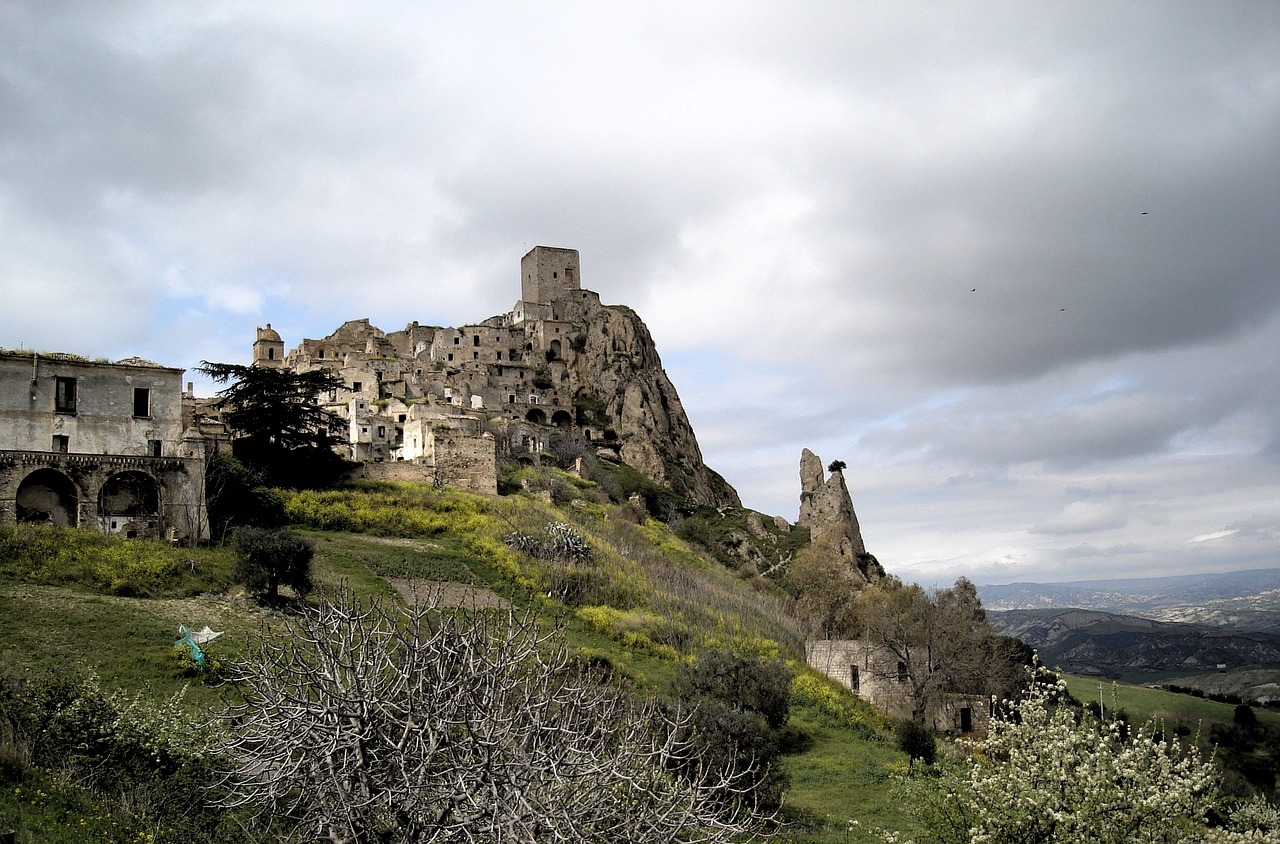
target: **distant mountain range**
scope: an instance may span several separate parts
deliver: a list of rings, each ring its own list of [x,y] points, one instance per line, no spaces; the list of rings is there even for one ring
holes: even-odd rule
[[[1249,688],[1265,682],[1254,676],[1259,669],[1280,669],[1280,568],[1225,573],[1056,583],[1018,583],[977,587],[992,624],[1002,633],[1019,638],[1036,649],[1045,664],[1067,672],[1138,680],[1145,675],[1165,676],[1201,673],[1219,677],[1209,685],[1227,683],[1248,698],[1275,697],[1274,691]]]
[[[996,611],[1059,608],[1086,609],[1170,622],[1184,622],[1238,631],[1261,632],[1280,635],[1280,568],[1220,573],[1147,578],[1081,581],[1062,583],[1019,583],[978,586],[979,595],[986,609]]]
[[[1039,609],[988,612],[990,620],[1002,634],[1014,636],[1036,649],[1045,665],[1071,673],[1130,678],[1142,673],[1207,672],[1280,667],[1280,635],[1230,630],[1210,626],[1160,621],[1087,609]]]

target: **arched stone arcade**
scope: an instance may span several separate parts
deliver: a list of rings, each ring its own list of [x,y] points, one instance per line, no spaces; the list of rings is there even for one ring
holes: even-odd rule
[[[159,535],[161,531],[161,504],[160,485],[156,478],[140,470],[129,470],[110,475],[102,485],[98,498],[98,517],[100,530],[107,533],[122,534],[130,538]]]
[[[205,537],[208,529],[203,496],[203,458],[167,458],[9,451],[0,453],[0,525],[30,522],[72,527],[90,527],[127,536]]]
[[[57,469],[39,468],[24,477],[19,484],[15,496],[15,509],[16,521],[23,523],[42,523],[62,527],[75,527],[79,525],[79,490],[69,477]]]

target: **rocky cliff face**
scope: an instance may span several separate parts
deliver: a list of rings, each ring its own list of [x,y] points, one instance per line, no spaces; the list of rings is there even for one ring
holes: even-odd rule
[[[569,365],[577,404],[585,400],[598,409],[603,419],[610,421],[620,459],[657,482],[698,503],[719,506],[742,506],[737,493],[724,479],[705,465],[693,430],[675,388],[664,371],[654,343],[646,326],[634,312],[622,306],[588,306],[583,313],[585,336]]]
[[[876,559],[866,552],[858,521],[842,472],[843,464],[832,463],[830,477],[826,477],[821,459],[807,448],[802,451],[800,464],[801,500],[798,525],[809,528],[813,543],[828,544],[836,554],[858,570],[868,582],[875,582],[884,576],[884,570]]]

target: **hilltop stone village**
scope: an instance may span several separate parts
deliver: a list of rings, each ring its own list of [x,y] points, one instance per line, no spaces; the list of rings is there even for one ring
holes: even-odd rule
[[[349,455],[366,477],[440,482],[495,495],[498,463],[511,459],[533,462],[548,453],[559,459],[584,452],[625,463],[698,503],[739,505],[735,491],[704,464],[691,427],[644,324],[627,307],[602,305],[598,293],[582,288],[578,250],[537,246],[521,259],[521,296],[509,312],[457,328],[412,324],[388,334],[364,319],[348,321],[324,339],[304,339],[288,353],[283,338],[269,325],[258,329],[251,358],[255,366],[284,368],[299,372],[324,368],[343,384],[323,400],[348,426]]]

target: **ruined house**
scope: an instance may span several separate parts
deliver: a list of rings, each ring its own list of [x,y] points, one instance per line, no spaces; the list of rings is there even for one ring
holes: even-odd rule
[[[48,354],[19,350],[0,350],[0,524],[30,522],[87,527],[121,535],[190,539],[208,536],[204,504],[204,444],[198,434],[183,427],[182,370],[131,357],[111,364],[68,354]]]
[[[928,707],[929,711],[923,714],[916,710],[911,692],[908,666],[892,654],[865,640],[809,640],[805,646],[807,664],[845,686],[881,711],[895,718],[921,720],[940,732],[963,733],[986,730],[991,712],[991,701],[980,695],[946,694]]]

